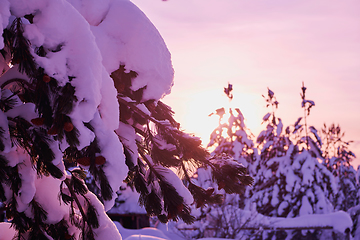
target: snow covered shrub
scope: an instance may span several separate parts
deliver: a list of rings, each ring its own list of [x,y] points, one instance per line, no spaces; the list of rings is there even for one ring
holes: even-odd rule
[[[341,127],[338,125],[332,124],[328,127],[325,123],[321,131],[322,141],[323,164],[333,173],[337,183],[338,190],[333,200],[333,204],[336,210],[340,210],[347,211],[352,218],[354,225],[352,230],[352,234],[355,239],[360,237],[359,220],[360,213],[359,208],[359,191],[360,189],[358,176],[359,168],[357,172],[351,164],[352,161],[355,157],[354,153],[348,149],[351,141],[344,141],[343,138],[345,134],[341,131]]]
[[[344,134],[341,130],[340,126],[332,124],[328,127],[324,123],[324,127],[321,131],[322,139],[322,143],[323,163],[332,173],[336,179],[338,186],[339,190],[334,201],[334,205],[336,209],[341,210],[347,211],[349,208],[353,207],[359,203],[357,193],[359,189],[358,181],[356,178],[357,174],[351,163],[355,156],[353,152],[349,150],[349,145],[351,141],[347,142],[343,140]]]
[[[331,202],[338,190],[333,174],[322,164],[321,151],[319,151],[318,138],[313,139],[308,133],[306,117],[311,107],[314,106],[314,102],[305,99],[305,93],[306,89],[303,85],[301,94],[302,98],[302,107],[304,107],[304,126],[301,123],[302,118],[299,118],[292,127],[287,127],[283,133],[281,119],[275,117],[274,108],[271,113],[266,114],[263,119],[268,122],[266,129],[260,133],[257,140],[260,153],[260,158],[256,167],[257,171],[254,177],[254,183],[253,188],[248,189],[247,196],[249,197],[247,207],[250,208],[255,207],[258,212],[267,216],[292,218],[308,214],[325,213],[333,212],[334,208]],[[292,231],[294,232],[287,232],[286,235],[299,238],[303,236],[307,238],[316,238],[321,234],[317,231],[311,232]],[[274,98],[274,93],[268,88],[268,96],[266,100],[268,104],[277,107],[278,103]],[[270,240],[274,233],[277,239],[281,239],[284,237],[281,232],[273,232],[268,236]],[[315,128],[309,127],[313,134],[317,137],[317,132]]]
[[[114,205],[118,190],[124,179],[140,193],[139,203],[144,206],[148,214],[156,216],[163,222],[180,218],[187,223],[193,222],[189,205],[195,201],[211,202],[215,195],[192,183],[187,171],[189,166],[207,166],[213,170],[213,179],[228,192],[242,192],[244,186],[252,182],[241,165],[233,161],[209,159],[209,153],[202,148],[200,139],[180,131],[179,125],[173,118],[171,109],[159,100],[169,92],[173,83],[173,70],[169,51],[157,30],[140,10],[128,0],[96,0],[85,3],[79,0],[0,0],[0,48],[1,54],[0,75],[0,199],[6,206],[6,216],[16,234],[15,239],[121,239],[120,234],[105,212]],[[91,174],[97,186],[93,189],[99,197],[89,190],[84,181],[87,174]],[[184,178],[184,184],[170,168],[179,170]]]
[[[275,157],[267,161],[266,164],[260,167],[259,172],[255,178],[255,182],[253,187],[249,192],[249,205],[254,204],[258,212],[267,216],[292,218],[309,214],[322,213],[328,213],[333,211],[333,207],[330,201],[327,197],[332,194],[337,190],[334,178],[330,172],[320,163],[306,151],[291,156],[293,148],[290,148],[289,154],[282,157]]]
[[[350,194],[348,202],[352,202],[356,183],[352,169],[347,160],[351,155],[344,156],[344,160],[338,159],[336,166],[327,167],[330,158],[322,153],[323,141],[314,126],[307,127],[307,117],[315,103],[305,98],[306,87],[302,86],[301,90],[302,106],[304,110],[304,117],[298,118],[294,125],[284,128],[281,119],[276,116],[275,112],[279,104],[273,91],[269,89],[267,96],[263,96],[266,102],[266,106],[272,110],[263,117],[266,129],[261,132],[256,139],[257,146],[255,148],[244,124],[244,118],[239,109],[237,117],[231,109],[228,122],[219,121],[219,125],[213,132],[210,138],[210,146],[215,146],[214,153],[218,154],[225,153],[247,166],[249,174],[254,177],[254,183],[252,187],[246,189],[245,197],[237,198],[237,208],[243,207],[247,210],[255,211],[261,215],[277,218],[293,218],[311,214],[321,214],[330,213],[336,210],[348,210],[341,205],[349,205],[343,196],[346,193]],[[323,234],[328,233],[320,230],[301,231],[288,230],[286,231],[266,231],[259,235],[252,234],[252,239],[283,239],[287,237],[297,239],[317,239]],[[221,206],[209,206],[207,212],[213,212],[220,211]],[[225,109],[218,109],[214,114],[219,115],[220,119],[225,115]],[[341,165],[339,161],[344,161]],[[223,218],[222,223],[226,222]]]

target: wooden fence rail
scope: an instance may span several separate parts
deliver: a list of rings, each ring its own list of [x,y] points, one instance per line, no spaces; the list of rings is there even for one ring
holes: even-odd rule
[[[290,230],[308,230],[315,229],[313,230],[324,229],[333,229],[333,227],[331,226],[318,226],[314,227],[240,227],[237,229],[242,230],[269,230],[273,231]],[[179,230],[198,230],[201,228],[176,228]],[[215,230],[219,228],[217,228],[206,228],[203,230]]]

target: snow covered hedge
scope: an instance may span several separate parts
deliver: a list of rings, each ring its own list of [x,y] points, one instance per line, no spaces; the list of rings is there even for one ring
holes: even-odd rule
[[[160,101],[161,97],[170,93],[174,73],[169,52],[163,40],[156,29],[142,12],[128,0],[93,0],[85,2],[80,0],[0,0],[0,69],[1,73],[0,82],[1,93],[0,106],[0,199],[6,206],[6,214],[18,239],[121,239],[120,234],[105,212],[113,206],[117,191],[124,180],[140,193],[140,203],[150,215],[156,216],[163,222],[180,218],[188,224],[194,220],[189,207],[194,201],[215,202],[220,200],[219,196],[208,192],[192,183],[187,171],[189,166],[207,166],[214,170],[214,180],[228,192],[240,192],[244,185],[250,184],[252,179],[245,175],[244,167],[232,160],[216,163],[202,147],[200,140],[181,131],[179,125],[173,118],[171,109]],[[96,183],[94,193],[88,190],[84,182],[86,174],[90,174]],[[178,170],[184,177],[183,183],[170,167]]]
[[[219,126],[211,133],[209,146],[214,148],[213,154],[227,154],[246,166],[248,173],[255,179],[252,187],[246,189],[246,193],[242,195],[226,194],[224,203],[219,205],[206,205],[194,211],[196,221],[192,226],[197,231],[183,231],[192,237],[216,236],[217,237],[255,239],[328,239],[331,234],[343,237],[351,233],[355,239],[359,238],[359,175],[350,164],[355,155],[348,149],[349,142],[345,142],[339,126],[326,126],[319,132],[312,126],[308,127],[305,119],[309,113],[309,109],[315,105],[314,101],[307,100],[305,96],[306,89],[303,84],[301,97],[304,110],[304,116],[297,119],[294,125],[284,128],[281,118],[277,117],[275,111],[279,104],[273,91],[269,89],[267,96],[263,96],[267,106],[273,109],[262,118],[266,128],[255,138],[245,124],[245,119],[240,110],[236,108],[227,110],[223,108],[217,109],[212,115],[219,115]],[[194,176],[197,185],[212,189],[210,170],[200,168]],[[232,84],[223,90],[232,100]],[[183,229],[189,228],[179,223],[178,228]],[[332,230],[323,230],[324,227]],[[223,118],[229,116],[227,120]]]

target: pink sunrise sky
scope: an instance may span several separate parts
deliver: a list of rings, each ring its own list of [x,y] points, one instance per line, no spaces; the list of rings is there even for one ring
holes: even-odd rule
[[[345,133],[344,141],[354,140],[350,147],[357,155],[354,166],[360,165],[360,7],[360,0],[313,0],[261,0],[257,1],[243,0],[171,0],[167,1],[155,0],[132,0],[149,18],[159,30],[172,54],[173,65],[175,70],[175,84],[170,95],[163,100],[174,109],[176,118],[185,130],[200,136],[206,144],[210,133],[217,124],[217,120],[207,115],[220,107],[239,107],[247,120],[247,125],[255,135],[265,128],[261,123],[263,115],[267,112],[262,95],[267,93],[267,87],[274,91],[280,104],[276,115],[283,120],[285,126],[292,124],[304,114],[301,108],[300,90],[303,80],[308,89],[307,98],[314,101],[316,105],[311,112],[308,122],[320,130],[323,124],[339,123]],[[221,90],[229,83],[234,84],[234,99],[230,104]]]

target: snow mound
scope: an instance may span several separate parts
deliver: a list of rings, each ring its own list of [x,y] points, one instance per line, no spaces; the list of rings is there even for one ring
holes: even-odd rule
[[[277,218],[278,220],[272,224],[272,227],[277,228],[290,228],[294,227],[298,228],[305,227],[303,228],[310,227],[333,227],[333,229],[338,231],[344,233],[346,229],[351,229],[353,224],[350,216],[348,213],[341,211],[325,214],[311,214],[298,217],[294,218],[287,218],[280,220]]]
[[[126,240],[166,240],[166,239],[153,236],[146,235],[136,234],[134,235],[133,235],[125,239]]]
[[[171,240],[160,230],[155,228],[149,227],[141,229],[126,229],[118,222],[114,222],[120,233],[123,238],[123,239],[128,240],[140,239],[145,240],[143,239],[148,239],[155,240],[153,239],[167,240]]]

